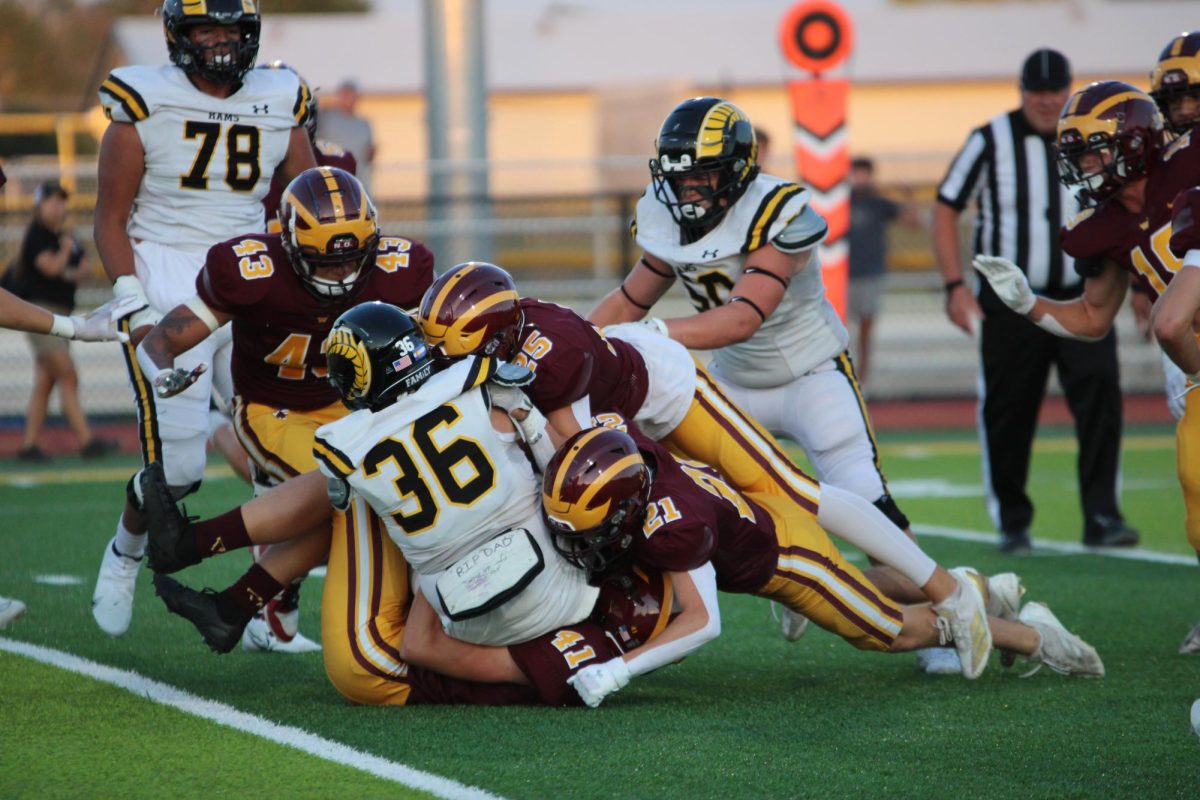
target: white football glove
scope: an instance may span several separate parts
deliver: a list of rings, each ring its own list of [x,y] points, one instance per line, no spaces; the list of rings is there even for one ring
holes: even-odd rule
[[[654,330],[661,335],[669,338],[670,335],[666,324],[661,318],[653,317],[644,317],[636,323]]]
[[[982,255],[977,255],[971,265],[985,277],[1001,301],[1012,310],[1024,316],[1033,308],[1036,298],[1029,285],[1025,276],[1017,265],[1010,261],[1001,257]]]
[[[161,398],[168,398],[179,394],[194,384],[207,369],[207,363],[201,363],[190,371],[179,368],[163,368],[159,370],[154,379],[155,394]]]
[[[136,298],[140,303],[132,303],[136,310],[129,311],[129,330],[132,331],[142,327],[155,325],[163,316],[149,306],[142,283],[135,275],[122,275],[114,282],[113,289],[114,298]]]
[[[73,315],[69,317],[56,316],[51,330],[52,334],[75,340],[92,342],[107,341],[128,341],[128,335],[117,330],[117,320],[143,309],[145,301],[134,296],[115,297],[86,315]]]
[[[597,708],[606,697],[627,685],[632,677],[628,667],[622,658],[618,657],[599,664],[585,667],[568,679],[567,683],[575,689],[586,705],[592,708]]]

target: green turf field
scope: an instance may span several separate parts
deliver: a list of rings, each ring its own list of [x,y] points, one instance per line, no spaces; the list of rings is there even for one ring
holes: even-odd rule
[[[1147,798],[1200,796],[1200,740],[1189,732],[1188,707],[1200,694],[1200,657],[1180,657],[1175,647],[1200,615],[1200,574],[1194,566],[1050,551],[1020,559],[1001,557],[992,544],[928,536],[923,543],[945,565],[970,563],[990,572],[1018,569],[1031,597],[1047,601],[1063,621],[1098,648],[1109,674],[1101,680],[1069,680],[1045,671],[1022,681],[995,658],[979,682],[919,674],[911,657],[861,654],[819,630],[792,645],[781,640],[767,604],[747,597],[723,597],[723,636],[686,662],[638,680],[595,710],[437,708],[377,709],[348,707],[325,681],[320,656],[212,655],[187,623],[164,612],[143,571],[130,633],[113,640],[96,629],[88,607],[101,547],[109,536],[131,462],[98,470],[64,459],[52,469],[0,472],[3,515],[0,594],[25,599],[30,611],[0,637],[45,646],[121,669],[393,762],[507,797],[882,797]],[[0,797],[202,797],[270,792],[299,797],[420,795],[393,782],[191,716],[100,682],[0,650]],[[987,532],[975,442],[966,434],[883,435],[883,457],[900,503],[917,525]],[[1185,556],[1182,504],[1174,475],[1173,437],[1165,427],[1130,430],[1123,462],[1125,512],[1151,550]],[[1030,487],[1037,509],[1034,538],[1078,542],[1082,526],[1074,485],[1074,446],[1065,431],[1046,431],[1035,456]],[[190,512],[209,515],[241,499],[246,491],[235,480],[217,476],[190,502]],[[246,566],[246,556],[234,555],[180,574],[191,585],[225,586]],[[317,637],[318,578],[305,599],[305,633]]]

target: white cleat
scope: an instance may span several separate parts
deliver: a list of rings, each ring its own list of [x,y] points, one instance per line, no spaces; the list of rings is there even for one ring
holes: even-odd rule
[[[100,629],[113,636],[121,636],[129,629],[133,611],[133,600],[137,577],[143,558],[134,558],[123,555],[115,550],[115,537],[106,544],[92,600],[92,614]]]
[[[951,647],[930,647],[917,650],[916,655],[919,669],[928,674],[934,674],[957,675],[962,673],[962,663],[957,651]]]
[[[1190,716],[1190,720],[1193,732],[1200,737],[1200,699],[1198,699],[1191,705]]]
[[[985,599],[988,615],[1015,622],[1019,613],[1021,600],[1025,593],[1025,588],[1019,576],[1011,571],[991,576],[986,579],[987,591],[985,595]]]
[[[1042,664],[1061,674],[1101,677],[1106,673],[1103,664],[1095,649],[1079,637],[1066,629],[1045,604],[1038,602],[1031,602],[1024,605],[1017,620],[1032,627],[1039,633],[1040,641],[1036,651],[1028,659],[1035,664],[1033,669],[1020,677],[1028,677],[1036,673]]]
[[[0,630],[4,629],[12,622],[24,615],[26,611],[26,605],[22,601],[11,598],[0,597]]]
[[[786,641],[794,642],[803,637],[806,632],[809,625],[809,619],[805,616],[795,612],[785,607],[781,607],[782,612],[781,621],[781,632]]]
[[[980,676],[986,667],[992,646],[992,640],[984,598],[979,585],[977,572],[958,568],[950,571],[959,587],[954,593],[932,607],[939,619],[946,622],[948,626],[949,637],[945,636],[946,628],[939,624],[939,643],[943,645],[953,643],[961,663],[961,674],[972,681]]]
[[[242,646],[244,650],[254,652],[273,652],[290,654],[316,652],[322,649],[320,644],[309,639],[298,632],[288,640],[276,634],[262,615],[258,614],[251,619],[242,634]]]
[[[1182,654],[1193,654],[1200,653],[1200,623],[1197,623],[1191,630],[1179,647],[1178,653]]]

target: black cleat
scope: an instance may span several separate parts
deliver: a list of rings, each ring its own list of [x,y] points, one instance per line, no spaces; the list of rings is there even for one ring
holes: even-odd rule
[[[235,622],[228,622],[220,612],[219,593],[207,588],[200,592],[194,590],[165,575],[157,574],[153,579],[157,594],[163,601],[169,611],[190,621],[201,633],[205,642],[215,653],[229,653],[240,641],[248,619]]]
[[[1139,532],[1119,517],[1102,515],[1097,515],[1090,522],[1085,530],[1084,541],[1085,546],[1092,547],[1130,547],[1138,545],[1140,541]]]
[[[1019,556],[1029,555],[1032,551],[1032,543],[1027,529],[1015,531],[1002,531],[999,547],[1000,552],[1008,555]]]
[[[140,478],[143,510],[149,536],[147,551],[149,566],[157,573],[172,573],[202,561],[196,550],[192,521],[181,513],[166,482],[162,464],[155,462],[143,468]]]

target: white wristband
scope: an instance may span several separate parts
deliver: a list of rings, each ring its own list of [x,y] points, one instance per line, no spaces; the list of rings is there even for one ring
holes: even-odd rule
[[[66,339],[73,339],[75,335],[75,326],[73,321],[69,317],[56,314],[53,314],[52,324],[48,334]]]

